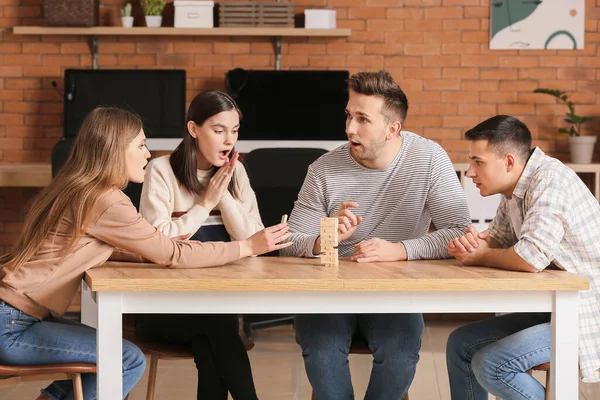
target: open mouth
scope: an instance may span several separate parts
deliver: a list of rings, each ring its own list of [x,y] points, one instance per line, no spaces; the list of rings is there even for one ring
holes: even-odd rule
[[[219,150],[218,155],[221,160],[227,160],[231,149],[229,149],[227,150],[220,151]]]
[[[361,147],[361,144],[355,141],[351,140],[350,139],[350,143],[351,147],[356,149],[357,148]]]

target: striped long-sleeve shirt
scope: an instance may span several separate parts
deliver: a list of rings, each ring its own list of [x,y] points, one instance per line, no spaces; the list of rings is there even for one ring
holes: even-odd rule
[[[369,169],[357,163],[350,154],[349,144],[345,144],[321,157],[310,165],[303,185],[288,222],[294,244],[280,252],[284,255],[313,257],[313,247],[320,231],[320,218],[330,216],[338,211],[343,201],[357,201],[360,206],[351,212],[364,218],[351,237],[339,244],[339,256],[352,256],[356,243],[371,238],[379,238],[395,243],[402,242],[406,248],[408,260],[448,258],[447,245],[454,237],[463,235],[470,222],[466,198],[452,164],[444,150],[436,143],[410,132],[402,131],[403,143],[401,149],[389,166],[384,169]],[[428,232],[432,222],[436,230]]]

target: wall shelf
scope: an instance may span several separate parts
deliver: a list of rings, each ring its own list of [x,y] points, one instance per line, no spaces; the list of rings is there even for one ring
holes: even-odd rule
[[[90,36],[90,44],[92,56],[92,65],[94,69],[98,69],[98,36],[143,36],[147,35],[164,36],[220,36],[275,37],[274,47],[276,58],[275,70],[281,70],[281,50],[283,37],[348,37],[351,33],[351,29],[346,28],[338,29],[316,29],[273,27],[228,27],[206,28],[185,28],[163,27],[158,28],[138,27],[127,28],[119,27],[56,27],[34,26],[15,26],[12,31],[16,35],[79,35]]]
[[[163,27],[158,28],[136,27],[129,28],[117,27],[56,27],[34,26],[14,26],[13,33],[17,35],[60,35],[119,36],[125,35],[130,36],[150,35],[163,36],[256,36],[308,37],[310,36],[327,37],[348,37],[351,33],[351,29],[319,29],[264,27],[238,27],[196,28],[185,28]]]

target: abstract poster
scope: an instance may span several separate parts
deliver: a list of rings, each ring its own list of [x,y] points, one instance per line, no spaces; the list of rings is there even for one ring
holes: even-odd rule
[[[585,0],[491,0],[490,39],[490,49],[584,49],[585,9]]]

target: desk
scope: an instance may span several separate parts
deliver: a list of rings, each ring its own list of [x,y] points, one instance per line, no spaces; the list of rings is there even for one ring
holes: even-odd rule
[[[0,164],[0,187],[44,187],[48,185],[52,179],[51,168],[51,164],[35,164]]]
[[[321,266],[318,259],[259,257],[245,259],[217,268],[170,270],[146,264],[108,262],[103,266],[86,272],[82,298],[83,322],[97,328],[99,400],[116,400],[122,397],[122,313],[232,313],[239,314],[352,313],[402,313],[425,312],[445,313],[516,312],[552,312],[552,399],[575,399],[578,395],[578,341],[577,337],[579,290],[588,290],[588,279],[562,271],[546,271],[535,274],[514,272],[483,268],[459,266],[455,260],[388,262],[360,264],[341,259],[339,268]]]

